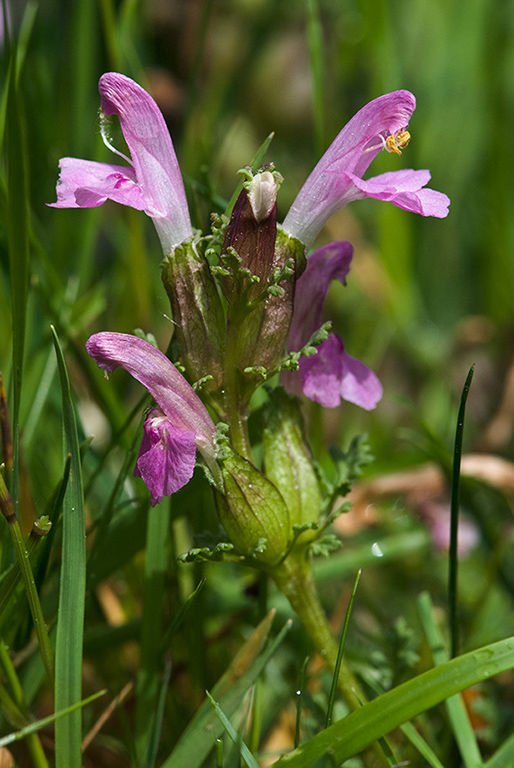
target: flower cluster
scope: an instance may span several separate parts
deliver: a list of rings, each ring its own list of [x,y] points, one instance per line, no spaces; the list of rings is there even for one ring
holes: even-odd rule
[[[135,474],[141,476],[150,490],[152,505],[186,484],[192,476],[198,448],[217,492],[222,522],[238,548],[248,551],[263,535],[279,543],[268,549],[268,562],[277,562],[291,544],[290,524],[299,514],[287,488],[280,488],[280,476],[272,482],[268,477],[281,462],[281,450],[289,455],[283,473],[295,475],[299,496],[319,505],[317,479],[304,468],[313,464],[298,426],[265,431],[273,458],[265,475],[253,463],[246,422],[251,395],[260,384],[280,372],[280,382],[291,395],[303,395],[331,409],[344,399],[369,410],[375,407],[383,392],[376,374],[347,353],[342,340],[322,325],[323,306],[332,280],[345,284],[354,252],[347,241],[331,242],[307,256],[324,224],[334,212],[354,200],[372,197],[425,216],[445,217],[448,212],[448,196],[428,188],[429,171],[402,170],[362,179],[369,165],[381,150],[398,153],[409,141],[407,126],[416,104],[413,94],[402,90],[383,95],[363,107],[342,130],[307,179],[281,225],[277,223],[277,193],[282,179],[270,164],[253,172],[248,168],[241,192],[229,215],[214,220],[212,233],[204,238],[193,232],[181,173],[170,136],[158,106],[144,89],[124,75],[109,72],[100,78],[102,132],[109,147],[104,123],[110,115],[117,116],[131,156],[121,166],[73,158],[62,158],[55,207],[94,207],[110,200],[141,210],[153,219],[163,250],[162,278],[170,299],[184,376],[166,356],[142,338],[118,333],[97,333],[87,341],[87,351],[107,372],[121,366],[146,387],[157,404],[148,414]],[[213,419],[228,425],[228,437],[221,438]],[[263,515],[271,523],[261,532]]]

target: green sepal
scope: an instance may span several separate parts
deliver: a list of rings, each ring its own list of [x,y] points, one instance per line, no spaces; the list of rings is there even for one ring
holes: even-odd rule
[[[247,557],[253,558],[262,564],[272,566],[277,564],[287,552],[290,535],[289,517],[287,507],[280,492],[251,462],[224,446],[223,457],[220,461],[224,484],[224,493],[216,492],[216,499],[220,521],[236,549]]]
[[[321,492],[318,478],[311,454],[303,434],[303,422],[297,398],[288,395],[282,387],[270,391],[269,401],[263,410],[263,432],[262,432],[265,474],[281,493],[288,509],[291,526],[306,526],[302,538],[304,542],[319,535],[316,530],[322,506]]]
[[[202,241],[191,239],[177,245],[172,254],[164,259],[161,266],[161,277],[170,301],[174,325],[182,360],[189,378],[193,381],[203,380],[204,384],[209,376],[213,377],[205,388],[220,387],[222,380],[222,363],[224,356],[225,334],[225,315],[221,298],[209,264],[201,250]]]

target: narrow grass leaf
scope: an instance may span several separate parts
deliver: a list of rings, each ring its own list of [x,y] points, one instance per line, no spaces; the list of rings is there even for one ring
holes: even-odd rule
[[[216,741],[216,768],[223,768],[223,740],[219,737]]]
[[[34,26],[35,19],[39,6],[39,4],[33,0],[29,0],[25,8],[20,28],[16,54],[16,74],[18,78],[21,72],[29,46],[31,34]]]
[[[203,577],[194,590],[183,603],[173,618],[166,634],[163,644],[163,648],[166,649],[169,647],[172,638],[174,634],[183,622],[185,617],[196,599],[200,593],[205,583],[205,577]]]
[[[514,734],[512,734],[499,748],[495,754],[485,763],[484,768],[511,768],[514,764]]]
[[[248,748],[223,712],[219,705],[207,690],[206,694],[223,726],[230,738],[239,750],[241,757],[249,768],[259,768],[259,764],[253,756]]]
[[[346,613],[341,639],[339,644],[338,653],[336,661],[327,711],[326,724],[327,729],[331,725],[333,709],[337,689],[347,633],[355,597],[362,570],[361,568],[357,574],[354,584],[348,607]]]
[[[50,686],[53,687],[54,677],[54,666],[53,655],[43,614],[29,558],[29,553],[25,543],[20,524],[14,511],[14,503],[9,495],[2,475],[0,473],[0,498],[3,502],[2,509],[7,518],[12,541],[21,573],[37,639]],[[7,511],[3,503],[8,502]]]
[[[300,742],[301,716],[304,696],[304,692],[306,685],[306,674],[309,657],[306,657],[302,665],[300,676],[300,681],[298,690],[296,692],[296,711],[295,730],[294,747],[297,748]]]
[[[45,727],[53,722],[57,723],[62,719],[92,702],[105,694],[106,690],[102,690],[70,706],[57,711],[51,715],[36,721],[30,724],[16,732],[12,733],[0,738],[0,747],[2,747],[24,738],[30,734]],[[73,765],[81,766],[81,762],[74,764],[70,763],[69,768]]]
[[[19,679],[8,649],[2,639],[0,643],[0,662],[13,697],[12,700],[4,687],[0,686],[1,703],[3,714],[7,713],[11,725],[16,725],[20,728],[24,728],[31,720],[28,703],[25,697],[25,693]],[[34,768],[50,768],[44,753],[38,733],[34,732],[27,735],[27,748],[31,755]]]
[[[125,453],[123,461],[106,503],[95,523],[95,535],[94,542],[89,551],[88,558],[88,585],[93,577],[99,564],[110,561],[112,552],[111,543],[108,536],[110,526],[118,503],[129,473],[133,466],[140,446],[141,438],[140,431],[136,431],[129,448]],[[84,495],[87,499],[87,491]]]
[[[481,768],[483,762],[475,734],[471,725],[467,711],[461,696],[457,694],[447,700],[446,707],[456,741],[464,763],[465,768]],[[420,593],[418,603],[420,616],[424,631],[432,653],[434,664],[438,665],[448,661],[448,653],[446,649],[443,635],[434,619],[432,603],[428,592]]]
[[[85,593],[85,523],[82,472],[76,422],[68,376],[62,351],[55,329],[52,327],[62,395],[65,450],[71,457],[70,474],[63,501],[63,525],[62,558],[56,642],[56,658],[55,706],[57,710],[69,710],[70,714],[57,720],[55,729],[56,747],[56,768],[75,768],[81,765],[81,709],[74,706],[81,698],[83,629]]]
[[[151,730],[153,726],[162,666],[162,620],[165,597],[166,575],[169,551],[170,514],[171,508],[170,500],[166,499],[163,503],[159,504],[151,509],[148,516],[146,563],[145,570],[144,603],[140,647],[140,667],[137,678],[136,691],[135,745],[140,765],[146,765],[144,759]]]
[[[27,418],[25,419],[23,435],[25,450],[31,447],[33,438],[41,416],[44,406],[49,398],[56,369],[56,363],[54,351],[49,347],[48,357],[35,394],[32,398],[30,409]]]
[[[292,625],[291,621],[287,622],[275,639],[262,650],[270,629],[274,614],[272,610],[261,622],[240,650],[229,667],[212,690],[212,694],[220,704],[227,716],[231,717],[245,696],[249,688],[257,679],[274,654]],[[160,768],[200,768],[213,748],[216,740],[223,732],[223,727],[207,699],[198,710],[192,721],[182,735],[174,750]]]
[[[448,596],[450,622],[451,654],[454,658],[458,653],[458,617],[457,613],[458,569],[458,527],[460,492],[460,475],[465,412],[466,403],[474,372],[474,366],[471,366],[466,379],[462,393],[458,415],[455,439],[452,475],[451,508],[449,559]]]
[[[437,756],[432,749],[423,738],[412,723],[408,722],[403,724],[401,728],[402,731],[409,740],[416,748],[429,764],[431,768],[445,768]]]
[[[22,566],[19,558],[0,574],[0,619],[1,620],[3,612],[9,604],[15,592],[22,580]],[[34,581],[33,576],[34,572],[33,563],[34,559],[33,554],[36,549],[37,545],[41,540],[42,535],[45,535],[50,529],[50,523],[47,529],[43,534],[34,535],[32,531],[27,540],[22,541],[22,546],[25,550],[25,554],[29,559],[31,570],[27,571],[29,577]],[[0,632],[2,625],[0,621]]]
[[[453,659],[412,679],[375,699],[336,723],[275,763],[276,768],[311,768],[317,759],[330,753],[338,764],[358,754],[375,741],[423,712],[476,683],[514,667],[514,636]]]
[[[154,768],[157,757],[164,714],[167,694],[171,676],[171,661],[165,662],[159,694],[156,705],[155,715],[152,729],[147,742],[146,749],[145,763],[148,768]]]

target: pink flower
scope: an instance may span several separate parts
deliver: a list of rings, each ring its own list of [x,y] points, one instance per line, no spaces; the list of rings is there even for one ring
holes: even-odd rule
[[[382,395],[382,386],[374,373],[361,362],[348,354],[341,339],[332,333],[328,339],[318,346],[315,355],[300,358],[298,372],[282,373],[281,381],[289,391],[298,394],[301,390],[310,399],[318,402],[325,407],[337,407],[343,399],[369,410],[374,408]],[[353,253],[352,245],[346,241],[335,241],[317,250],[309,257],[306,269],[296,283],[293,315],[288,344],[290,351],[299,351],[308,343],[310,338],[322,326],[322,311],[331,280],[337,280],[345,285]]]
[[[60,162],[60,176],[57,188],[57,202],[51,205],[61,208],[78,207],[95,207],[101,205],[108,199],[146,212],[154,221],[165,255],[170,254],[175,246],[193,235],[181,173],[170,135],[163,117],[156,103],[144,89],[128,77],[117,73],[105,73],[100,79],[101,109],[104,115],[118,115],[122,131],[131,154],[130,166],[120,166],[73,158],[63,158]]]
[[[347,123],[318,163],[299,192],[282,225],[287,232],[301,241],[309,249],[323,225],[335,211],[343,207],[353,200],[368,197],[387,200],[400,207],[426,216],[445,217],[448,213],[449,198],[443,193],[424,188],[430,178],[429,171],[403,170],[385,173],[367,180],[362,178],[371,162],[382,149],[400,154],[400,147],[404,147],[410,138],[405,130],[416,105],[415,97],[408,91],[401,90],[386,94],[368,103]]]
[[[150,412],[145,424],[145,431],[134,475],[142,477],[151,492],[151,501],[153,506],[186,484],[192,478],[198,447],[215,480],[221,477],[215,458],[214,440],[216,428],[205,406],[189,384],[166,356],[147,341],[127,334],[103,332],[93,335],[86,343],[86,349],[100,367],[110,372],[120,366],[145,386],[159,406]]]

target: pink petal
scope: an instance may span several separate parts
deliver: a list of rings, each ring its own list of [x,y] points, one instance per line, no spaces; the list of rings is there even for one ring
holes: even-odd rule
[[[137,180],[149,205],[148,211],[155,219],[155,223],[165,254],[169,254],[175,245],[193,235],[184,188],[179,166],[169,132],[163,117],[155,101],[142,87],[126,76],[110,72],[100,77],[101,110],[107,115],[117,114],[127,144],[129,148]]]
[[[353,187],[348,178],[326,172],[335,171],[346,171],[362,177],[369,165],[384,145],[383,141],[388,136],[406,128],[416,105],[414,96],[408,91],[401,90],[386,94],[368,103],[347,123],[318,163],[303,186],[282,224],[285,230],[305,244],[307,248],[311,246],[322,226],[335,211],[348,203]]]
[[[335,407],[339,405],[342,399],[349,401],[367,410],[375,408],[382,395],[382,387],[376,375],[360,361],[348,355],[345,351],[343,342],[338,336],[331,334],[328,339],[319,346],[316,354],[310,357],[301,359],[299,373],[302,380],[304,394],[310,399],[320,403],[323,407]]]
[[[176,428],[158,409],[154,409],[149,415],[144,428],[144,435],[134,474],[141,477],[151,492],[151,502],[154,507],[165,496],[171,495],[188,483],[193,474],[196,456],[195,433]]]
[[[59,163],[60,173],[57,188],[57,202],[49,205],[58,208],[81,207],[96,207],[101,205],[108,199],[127,205],[140,210],[147,208],[147,203],[135,178],[134,170],[129,166],[120,166],[73,158],[62,158]]]
[[[442,218],[447,217],[450,200],[446,195],[435,190],[422,188],[430,181],[430,172],[425,170],[415,171],[411,169],[386,173],[364,180],[351,173],[344,174],[362,194],[356,196],[370,197],[391,202],[400,208],[426,216],[431,216]]]

